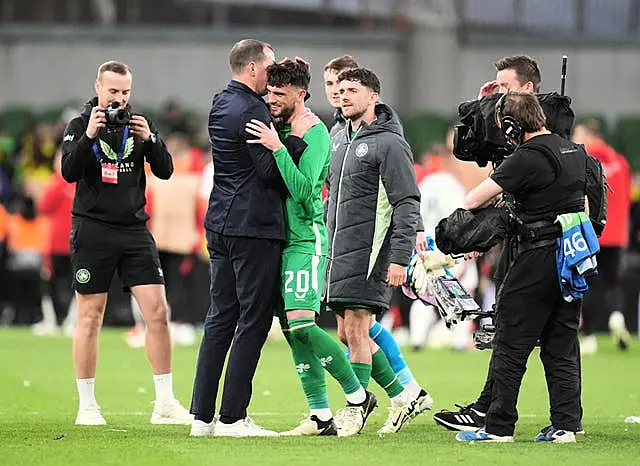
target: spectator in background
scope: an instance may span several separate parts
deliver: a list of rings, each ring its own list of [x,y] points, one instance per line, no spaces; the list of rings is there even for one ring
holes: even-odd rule
[[[6,242],[8,226],[8,214],[1,202],[0,205],[0,284],[6,284],[8,278],[6,272],[6,261],[7,253]],[[10,320],[14,318],[4,313],[7,311],[8,291],[8,286],[0,286],[0,325],[8,325]],[[3,182],[0,179],[0,184]]]
[[[457,164],[452,152],[443,144],[437,144],[431,149],[432,157],[437,160],[439,168],[424,177],[419,185],[421,196],[421,205],[420,209],[425,230],[425,234],[435,238],[435,228],[440,220],[450,215],[456,208],[462,208],[465,196],[467,191],[454,174]],[[415,350],[419,350],[425,344],[428,334],[431,343],[438,346],[445,345],[451,345],[454,349],[463,350],[471,347],[471,321],[465,321],[456,325],[449,331],[442,320],[437,326],[433,326],[439,319],[439,314],[433,306],[427,306],[418,300],[412,303],[410,317],[411,344]],[[478,275],[475,261],[468,261],[456,265],[453,271],[455,275],[472,296],[478,284]]]
[[[46,242],[46,227],[44,219],[36,215],[36,206],[34,200],[30,197],[23,195],[15,198],[11,209],[13,213],[8,216],[6,241],[8,254],[6,266],[7,277],[6,286],[8,290],[10,306],[14,309],[15,313],[14,323],[20,325],[31,325],[42,319],[42,311],[41,307],[43,286],[41,275]]]
[[[53,173],[54,159],[57,150],[56,135],[54,132],[54,126],[48,123],[40,122],[35,125],[32,129],[23,136],[19,156],[19,166],[20,178],[23,182],[26,193],[33,198],[36,203],[38,203],[43,192],[47,182]]]
[[[173,134],[178,133],[185,134],[189,134],[188,129],[187,120],[183,110],[177,102],[170,100],[165,105],[162,111],[162,114],[159,122],[159,126],[165,134]]]
[[[393,334],[399,345],[405,345],[412,337],[411,326],[416,327],[411,322],[411,311],[414,301],[405,295],[401,288],[393,288],[392,293],[391,304],[389,309],[379,321],[388,330],[393,329]],[[440,170],[442,163],[437,153],[442,148],[442,144],[434,144],[428,151],[414,158],[414,169],[417,183],[420,184],[425,177]],[[416,344],[413,344],[415,350],[419,349]]]
[[[174,133],[166,138],[167,150],[173,155],[174,173],[170,179],[164,180],[154,177],[148,179],[147,200],[151,217],[150,229],[156,242],[164,275],[167,297],[171,314],[173,341],[178,344],[193,345],[196,337],[195,326],[203,321],[205,314],[196,313],[192,297],[198,293],[207,293],[207,287],[201,290],[193,289],[193,280],[194,262],[201,245],[201,238],[199,233],[198,196],[200,175],[192,170],[192,150],[186,135],[182,133]]]
[[[72,282],[73,277],[70,256],[71,212],[75,190],[75,185],[67,183],[61,175],[61,153],[58,149],[54,158],[54,172],[45,189],[39,204],[39,214],[48,218],[47,243],[49,273],[47,289],[55,312],[55,321],[48,320],[46,314],[44,320],[34,326],[34,332],[39,335],[56,334],[66,317],[73,299]]]
[[[620,348],[626,349],[630,341],[622,313],[623,297],[620,283],[623,269],[623,257],[629,241],[629,224],[631,205],[631,177],[629,164],[626,159],[603,140],[600,125],[596,120],[588,120],[576,126],[573,136],[573,141],[585,145],[587,152],[601,162],[608,182],[612,189],[607,192],[608,205],[607,224],[599,240],[601,249],[598,255],[599,274],[591,280],[591,291],[584,297],[583,312],[583,337],[581,348],[582,354],[594,354],[597,350],[597,343],[594,332],[602,326],[605,318],[609,316],[609,326]]]
[[[11,182],[15,169],[15,163],[16,141],[10,136],[3,133],[0,128],[0,202],[5,202],[10,198],[12,190]]]

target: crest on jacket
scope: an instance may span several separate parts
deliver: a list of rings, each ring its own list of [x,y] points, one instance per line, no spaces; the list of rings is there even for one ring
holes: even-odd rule
[[[369,149],[367,143],[363,142],[357,145],[355,152],[355,155],[360,158],[364,157],[368,152]]]
[[[115,161],[117,160],[117,154],[104,140],[99,140],[101,150],[105,155],[109,159]],[[121,160],[126,160],[131,154],[133,150],[134,146],[134,137],[129,137],[126,142],[124,152]]]

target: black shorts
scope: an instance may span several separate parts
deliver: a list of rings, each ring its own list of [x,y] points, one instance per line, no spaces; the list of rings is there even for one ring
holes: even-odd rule
[[[73,269],[73,289],[82,294],[106,293],[109,289],[115,270],[126,293],[134,286],[153,284],[164,284],[163,274],[155,241],[145,225],[129,227],[110,225],[86,218],[74,217],[72,221],[72,228],[70,240],[72,271]]]

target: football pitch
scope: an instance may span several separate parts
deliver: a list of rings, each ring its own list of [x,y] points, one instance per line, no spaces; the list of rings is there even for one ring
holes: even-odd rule
[[[537,350],[532,354],[519,399],[520,418],[514,444],[462,444],[455,441],[454,434],[436,425],[429,412],[417,418],[396,435],[380,438],[375,434],[386,418],[387,398],[372,381],[371,387],[379,397],[380,406],[361,435],[349,438],[272,438],[244,439],[188,438],[188,426],[154,426],[149,423],[153,397],[153,383],[143,349],[130,349],[125,343],[122,330],[104,330],[101,337],[96,393],[108,426],[76,427],[74,423],[77,398],[71,358],[71,340],[64,337],[35,338],[25,329],[2,329],[0,335],[0,465],[197,465],[371,465],[481,464],[538,465],[542,464],[621,465],[640,464],[640,424],[624,424],[625,416],[640,415],[640,345],[636,342],[627,353],[618,352],[608,338],[600,338],[599,353],[583,359],[584,436],[578,436],[578,443],[569,445],[537,444],[531,442],[538,430],[548,424],[548,398]],[[286,430],[295,426],[304,416],[306,404],[285,342],[267,342],[255,379],[250,414],[256,422],[269,429]],[[478,393],[485,377],[490,352],[455,353],[447,350],[426,350],[417,354],[405,349],[405,356],[416,377],[435,398],[434,410],[453,407],[454,402],[471,402]],[[176,395],[186,407],[189,403],[198,348],[174,348],[174,382]],[[332,409],[336,410],[344,403],[338,385],[328,378]]]

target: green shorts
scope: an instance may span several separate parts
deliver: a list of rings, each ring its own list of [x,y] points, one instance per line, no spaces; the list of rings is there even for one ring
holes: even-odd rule
[[[284,310],[312,310],[318,313],[320,312],[321,299],[325,274],[326,262],[326,256],[321,256],[310,254],[295,252],[286,252],[283,254],[282,267],[282,294],[284,302]]]

